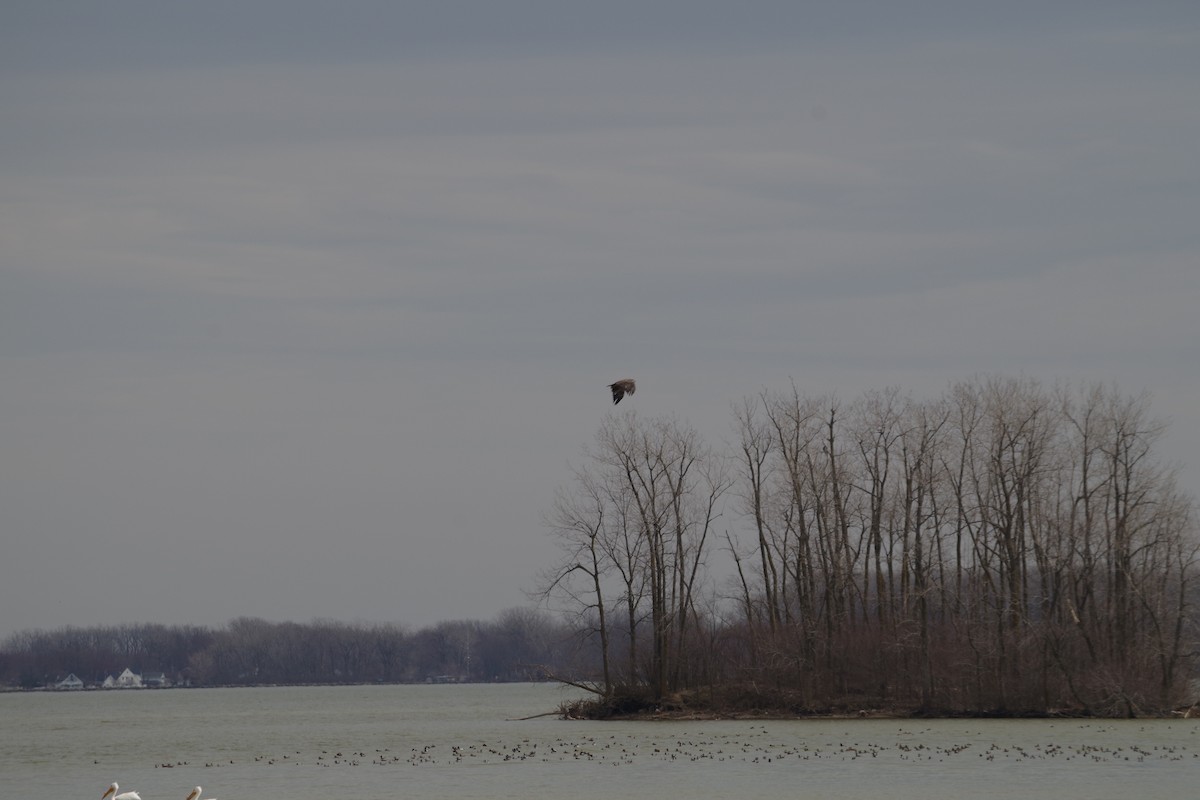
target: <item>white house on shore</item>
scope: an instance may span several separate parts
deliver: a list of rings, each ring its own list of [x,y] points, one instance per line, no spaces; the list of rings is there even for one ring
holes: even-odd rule
[[[143,688],[143,682],[141,676],[133,673],[130,668],[126,668],[120,675],[115,678],[111,675],[107,676],[102,684],[102,688]]]
[[[56,684],[54,688],[61,690],[79,690],[84,688],[84,683],[74,673],[70,673],[66,678]]]

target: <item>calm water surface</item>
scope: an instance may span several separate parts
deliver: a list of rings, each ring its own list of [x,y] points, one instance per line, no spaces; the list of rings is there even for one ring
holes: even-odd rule
[[[547,717],[516,719],[550,711],[579,692],[543,685],[320,687],[0,694],[0,774],[5,796],[96,800],[111,781],[139,791],[144,800],[183,799],[195,784],[220,800],[350,798],[498,798],[594,800],[620,798],[922,798],[1032,798],[1148,800],[1195,797],[1200,783],[1200,721],[900,721],[576,722]]]

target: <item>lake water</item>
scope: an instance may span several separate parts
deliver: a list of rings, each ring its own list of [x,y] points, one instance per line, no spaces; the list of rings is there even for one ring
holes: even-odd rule
[[[553,716],[519,719],[551,710],[580,692],[539,684],[260,688],[0,694],[0,779],[4,796],[96,800],[111,781],[120,781],[122,791],[138,790],[144,800],[183,800],[195,784],[220,800],[311,800],[330,798],[496,798],[598,800],[620,798],[919,798],[923,800],[1001,798],[1151,800],[1195,797],[1200,786],[1200,720],[1141,721],[924,721],[869,720],[608,722],[563,721]]]

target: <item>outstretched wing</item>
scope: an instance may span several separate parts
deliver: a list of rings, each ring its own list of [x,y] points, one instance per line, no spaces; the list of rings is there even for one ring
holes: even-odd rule
[[[632,395],[636,392],[636,385],[634,379],[623,379],[608,385],[612,392],[614,406],[627,394]]]

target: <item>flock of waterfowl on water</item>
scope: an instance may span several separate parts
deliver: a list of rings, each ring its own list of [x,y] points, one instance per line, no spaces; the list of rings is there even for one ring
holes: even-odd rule
[[[927,731],[902,729],[887,744],[863,739],[848,731],[784,742],[764,725],[753,725],[738,732],[706,732],[698,736],[682,734],[652,740],[619,734],[546,739],[521,738],[504,742],[474,742],[431,744],[397,750],[384,747],[367,750],[350,748],[255,756],[252,763],[266,767],[311,766],[344,768],[357,766],[488,764],[525,761],[546,762],[585,761],[616,766],[656,761],[671,762],[724,761],[763,764],[826,760],[880,759],[884,761],[935,763],[963,759],[1016,763],[1041,760],[1077,760],[1099,763],[1144,763],[1200,760],[1200,751],[1181,743],[1156,745],[1133,743],[1119,745],[1069,744],[1066,737],[1050,742],[1026,744],[991,742],[972,736],[970,741],[933,745],[921,741]],[[118,785],[114,782],[100,800],[142,800],[136,792],[118,794]],[[218,768],[247,762],[204,762],[204,768]],[[165,768],[201,766],[181,762],[154,765]],[[198,785],[185,800],[202,800]]]

